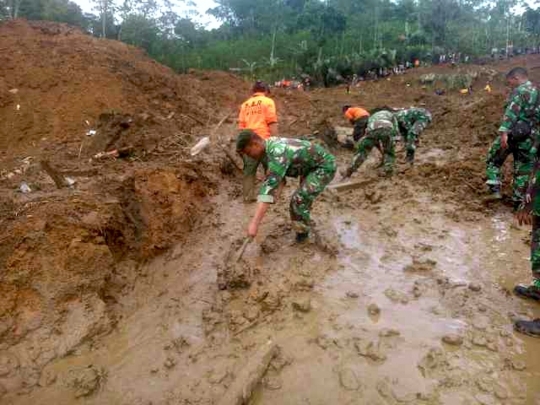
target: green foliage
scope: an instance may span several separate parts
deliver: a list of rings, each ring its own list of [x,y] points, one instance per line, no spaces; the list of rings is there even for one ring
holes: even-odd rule
[[[529,8],[520,16],[513,13],[518,0],[233,0],[216,0],[216,7],[209,12],[222,22],[221,28],[208,31],[189,18],[194,12],[194,4],[183,0],[185,15],[179,15],[170,0],[95,0],[97,15],[83,15],[78,7],[68,0],[0,0],[0,14],[11,18],[16,8],[20,15],[29,19],[46,19],[65,22],[83,27],[93,35],[119,39],[130,44],[144,48],[151,56],[179,71],[184,71],[190,68],[236,70],[250,78],[255,77],[273,80],[307,74],[324,83],[329,84],[356,74],[363,75],[370,70],[393,67],[406,61],[420,60],[430,62],[442,54],[458,52],[472,57],[490,54],[492,48],[504,49],[508,43],[516,48],[537,47],[540,41],[540,10]],[[467,84],[459,78],[453,78],[449,85],[461,86]]]

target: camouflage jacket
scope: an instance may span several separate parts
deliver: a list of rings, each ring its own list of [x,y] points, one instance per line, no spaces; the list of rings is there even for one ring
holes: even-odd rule
[[[524,121],[528,123],[533,127],[537,124],[538,120],[537,117],[539,113],[538,99],[539,95],[538,90],[529,80],[516,88],[514,90],[508,99],[505,105],[505,110],[499,130],[499,132],[510,132],[514,126],[519,121]]]
[[[420,121],[428,123],[431,123],[432,119],[431,113],[426,109],[422,108],[412,107],[413,108],[404,109],[400,110],[395,113],[396,118],[399,124],[404,128],[408,130],[412,127],[415,122]]]
[[[268,169],[266,177],[259,191],[258,202],[274,203],[274,195],[279,185],[285,177],[304,177],[314,170],[321,168],[331,171],[335,171],[335,157],[331,154],[322,146],[305,140],[271,137],[265,142],[266,148],[266,157],[268,160]]]
[[[394,113],[386,110],[382,110],[377,112],[369,117],[367,126],[367,130],[368,134],[372,131],[381,128],[389,128],[397,132],[398,128],[398,124]]]

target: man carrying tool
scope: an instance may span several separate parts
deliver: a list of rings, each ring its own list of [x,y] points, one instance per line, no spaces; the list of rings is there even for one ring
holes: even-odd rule
[[[421,132],[432,122],[432,115],[428,110],[423,108],[412,107],[410,108],[397,110],[395,115],[398,122],[400,131],[405,139],[406,147],[406,158],[408,163],[413,164],[415,152]]]
[[[273,204],[280,194],[285,182],[285,177],[300,177],[300,185],[293,195],[290,202],[290,214],[296,234],[296,240],[302,243],[309,235],[311,222],[310,217],[311,207],[315,199],[333,179],[336,171],[335,157],[320,145],[304,140],[273,137],[264,140],[252,131],[241,131],[237,138],[237,152],[258,161],[266,158],[268,165],[266,177],[259,192],[257,209],[248,227],[248,237],[254,238],[270,204]]]
[[[348,178],[360,167],[367,158],[369,154],[374,147],[381,147],[383,156],[383,165],[386,176],[393,174],[395,159],[394,140],[398,133],[398,124],[394,113],[388,110],[384,109],[372,113],[367,121],[367,127],[365,131],[365,136],[360,135],[360,141],[357,146],[357,151],[353,158],[351,164],[342,174],[343,178]]]
[[[513,90],[505,105],[505,110],[499,130],[499,136],[493,143],[488,153],[486,170],[487,184],[491,193],[491,199],[501,199],[501,181],[500,177],[501,168],[508,156],[512,153],[514,160],[514,169],[513,194],[514,208],[517,209],[523,201],[529,176],[531,172],[533,159],[531,153],[531,149],[533,145],[533,139],[537,134],[539,94],[538,89],[529,81],[526,69],[518,67],[509,71],[506,76],[507,83]]]
[[[265,140],[272,136],[277,136],[278,132],[278,123],[275,104],[273,100],[268,97],[270,93],[269,88],[266,83],[260,81],[256,81],[252,89],[253,93],[252,97],[245,101],[241,107],[238,120],[239,124],[239,129],[252,132]],[[243,196],[244,202],[253,202],[256,200],[255,195],[255,183],[257,170],[260,163],[266,164],[264,161],[256,160],[245,154],[243,156]]]

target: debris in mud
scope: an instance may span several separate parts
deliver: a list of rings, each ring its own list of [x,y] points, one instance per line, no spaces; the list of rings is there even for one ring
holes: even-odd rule
[[[398,330],[389,328],[385,328],[380,331],[379,334],[380,337],[389,337],[400,336],[401,334]]]
[[[413,259],[412,263],[404,267],[403,271],[406,272],[412,272],[410,273],[418,272],[420,273],[432,271],[435,267],[437,263],[435,260],[427,259],[423,260],[413,257]]]
[[[381,311],[380,307],[377,304],[373,303],[367,307],[368,314],[371,316],[375,317],[380,315]]]
[[[262,383],[265,388],[269,390],[278,390],[282,388],[282,379],[278,376],[265,376],[262,381]]]
[[[176,360],[175,359],[171,357],[167,357],[167,358],[164,363],[164,367],[168,369],[169,369],[173,368],[176,364]]]
[[[359,298],[359,294],[357,292],[351,291],[347,291],[346,296],[348,298],[354,299]]]
[[[107,373],[105,369],[91,365],[83,369],[70,371],[70,377],[67,383],[67,385],[74,389],[76,398],[85,397],[89,396],[93,394],[104,385],[107,377]]]
[[[409,302],[409,297],[404,293],[390,288],[384,291],[384,293],[387,298],[394,302],[404,304],[408,304]]]
[[[360,388],[360,384],[354,370],[349,367],[345,367],[339,370],[339,378],[340,384],[344,389],[352,391],[356,391]]]
[[[480,292],[482,289],[482,285],[478,283],[474,282],[470,282],[472,283],[469,283],[468,287],[471,291],[476,292]]]
[[[311,308],[311,301],[309,297],[305,297],[303,298],[297,299],[292,302],[292,308],[297,311],[305,313],[310,312]]]
[[[247,363],[243,366],[230,387],[218,403],[220,405],[240,405],[244,404],[250,400],[253,391],[262,379],[273,357],[278,353],[279,349],[275,343],[270,341],[250,357]]]
[[[248,288],[251,284],[253,271],[249,264],[242,258],[247,240],[243,239],[234,242],[225,259],[225,265],[218,267],[217,277],[218,283],[218,288],[222,290],[227,289],[239,289]]]
[[[387,355],[385,354],[380,340],[371,340],[363,338],[355,338],[354,346],[358,354],[362,356],[370,359],[377,362],[383,362],[387,359]]]
[[[451,333],[442,337],[442,341],[447,344],[449,345],[456,346],[460,346],[462,345],[464,341],[463,336],[457,334]]]

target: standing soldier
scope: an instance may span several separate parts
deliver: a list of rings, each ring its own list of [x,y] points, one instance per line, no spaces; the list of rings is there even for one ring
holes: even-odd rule
[[[427,109],[421,108],[413,107],[411,108],[398,110],[395,115],[399,125],[400,131],[405,138],[406,148],[406,154],[407,162],[411,164],[414,162],[415,151],[418,143],[420,134],[432,121],[432,115]]]
[[[363,163],[367,158],[371,150],[375,147],[381,147],[382,149],[384,170],[387,175],[392,175],[395,161],[394,139],[398,133],[398,124],[394,114],[390,111],[386,110],[381,110],[372,114],[367,121],[367,128],[365,131],[365,136],[361,137],[360,141],[357,146],[357,151],[353,158],[350,167],[345,170],[342,174],[344,178],[350,177]]]
[[[266,83],[260,81],[256,81],[252,88],[253,96],[243,103],[241,107],[238,120],[240,129],[249,131],[256,134],[263,139],[267,139],[272,136],[277,136],[278,132],[278,123],[275,104],[273,100],[268,97],[270,93],[269,88]],[[255,195],[255,183],[257,170],[260,163],[266,164],[247,155],[243,155],[243,196],[244,202],[252,202],[256,200]]]
[[[300,177],[300,185],[293,195],[290,202],[290,214],[296,234],[296,241],[301,242],[309,237],[310,225],[310,209],[315,199],[333,179],[336,171],[335,157],[319,144],[314,144],[305,140],[280,138],[274,137],[264,140],[252,131],[241,131],[237,138],[237,152],[246,155],[255,160],[267,159],[268,165],[267,174],[259,192],[257,209],[248,227],[248,236],[255,237],[266,212],[269,204],[273,204],[280,194],[286,177]]]
[[[536,156],[533,170],[530,177],[524,203],[520,207],[516,215],[520,225],[525,224],[532,225],[531,242],[531,254],[532,282],[528,285],[519,285],[514,288],[515,294],[522,297],[538,301],[540,302],[540,159]],[[524,320],[517,320],[514,325],[517,331],[535,337],[540,337],[540,319],[536,319],[532,321]]]
[[[501,199],[501,181],[500,177],[501,168],[508,156],[512,153],[514,160],[513,198],[515,210],[522,203],[526,189],[529,175],[532,168],[532,161],[531,150],[533,143],[532,138],[536,135],[537,131],[538,90],[529,80],[526,69],[518,67],[509,71],[506,76],[507,83],[513,90],[505,106],[505,110],[499,131],[499,136],[493,143],[488,153],[486,173],[488,186],[493,199]]]

